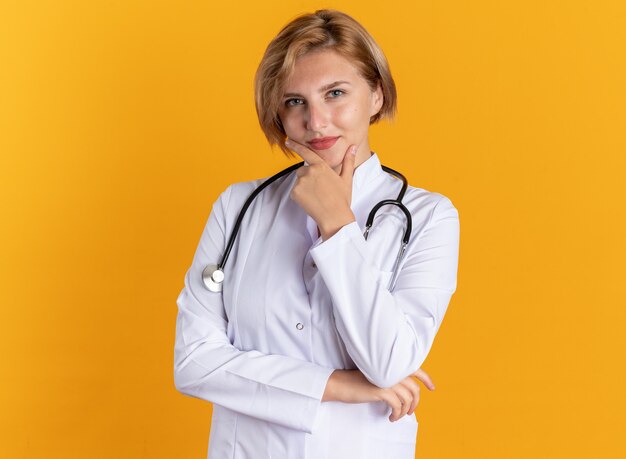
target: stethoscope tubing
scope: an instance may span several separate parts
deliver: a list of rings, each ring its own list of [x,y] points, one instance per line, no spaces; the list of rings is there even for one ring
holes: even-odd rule
[[[241,226],[244,217],[247,210],[258,194],[268,186],[282,177],[303,166],[305,162],[299,162],[285,169],[270,177],[255,189],[247,199],[241,209],[236,220],[221,260],[218,265],[208,265],[203,272],[203,279],[208,289],[216,292],[221,291],[221,284],[224,278],[223,271]],[[381,207],[388,205],[393,205],[399,208],[404,214],[407,222],[400,249],[397,256],[394,264],[393,273],[388,286],[390,291],[394,288],[397,277],[399,265],[407,248],[412,229],[412,218],[410,213],[402,201],[408,187],[408,183],[404,175],[397,171],[381,164],[382,169],[386,172],[396,177],[402,181],[402,186],[397,198],[384,200],[378,203],[373,207],[368,216],[364,233],[365,240],[367,240],[370,231],[376,214]]]
[[[235,225],[224,252],[222,259],[216,268],[223,270],[235,241],[237,235],[243,219],[248,208],[259,193],[273,182],[299,168],[304,165],[304,162],[300,162],[285,169],[272,176],[266,180],[253,191],[242,207],[236,220]]]

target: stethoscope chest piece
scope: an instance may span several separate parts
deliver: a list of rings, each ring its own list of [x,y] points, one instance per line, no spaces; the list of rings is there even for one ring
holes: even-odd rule
[[[224,278],[224,273],[217,265],[211,264],[205,267],[202,274],[203,282],[207,289],[213,292],[218,293],[222,291],[222,285]]]

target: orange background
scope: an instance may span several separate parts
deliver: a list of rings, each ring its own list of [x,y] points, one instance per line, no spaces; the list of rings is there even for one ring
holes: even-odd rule
[[[2,1],[0,5],[0,284],[2,295],[0,330],[0,458],[206,458],[211,404],[179,394],[173,384],[173,351],[177,297],[213,201],[229,183],[267,176],[290,163],[278,150],[270,151],[258,127],[253,102],[253,75],[267,43],[294,15],[328,6],[346,11],[366,26],[385,50],[399,89],[399,115],[395,123],[373,127],[370,143],[385,164],[405,172],[412,185],[446,194],[460,211],[461,243],[458,287],[425,368],[433,377],[438,390],[424,393],[416,414],[420,423],[416,458],[626,458],[625,280],[626,26],[626,4],[622,1],[434,1],[236,2],[232,4],[201,1]]]

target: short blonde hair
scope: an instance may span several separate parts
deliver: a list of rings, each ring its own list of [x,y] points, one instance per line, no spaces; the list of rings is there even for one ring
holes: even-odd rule
[[[255,74],[255,104],[260,126],[271,146],[278,145],[287,156],[293,156],[292,152],[284,146],[285,132],[278,115],[284,87],[294,68],[296,59],[311,51],[323,48],[332,49],[352,62],[374,92],[380,83],[384,99],[380,111],[370,119],[370,125],[382,119],[393,119],[396,111],[397,101],[396,88],[385,55],[373,38],[362,25],[346,14],[335,10],[323,9],[311,14],[303,14],[287,24],[269,44]]]

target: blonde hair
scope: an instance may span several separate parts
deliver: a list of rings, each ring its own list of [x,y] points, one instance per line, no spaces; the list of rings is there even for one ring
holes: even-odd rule
[[[278,145],[287,156],[293,156],[292,152],[283,145],[286,134],[279,118],[278,112],[284,87],[294,68],[297,58],[311,51],[324,48],[334,50],[354,64],[360,74],[368,83],[373,92],[380,83],[384,99],[380,111],[370,119],[370,125],[382,119],[393,119],[396,111],[397,101],[396,88],[385,55],[373,38],[362,25],[346,14],[336,10],[324,9],[311,14],[303,14],[287,24],[269,44],[260,63],[255,76],[255,104],[260,126],[271,146]]]

